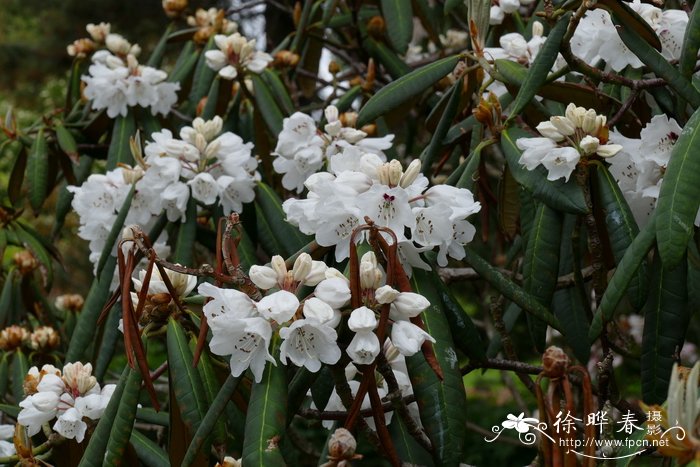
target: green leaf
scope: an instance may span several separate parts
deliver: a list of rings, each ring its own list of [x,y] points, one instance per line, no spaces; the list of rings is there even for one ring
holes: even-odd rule
[[[166,49],[169,37],[175,27],[175,22],[170,23],[159,40],[159,41],[149,57],[147,64],[147,66],[156,68],[160,68],[161,63]]]
[[[594,180],[595,192],[600,202],[601,207],[605,215],[605,220],[610,244],[616,264],[620,262],[625,253],[638,234],[639,230],[630,208],[625,199],[617,182],[606,168],[601,164],[595,164]],[[640,309],[646,301],[647,295],[647,285],[648,275],[646,265],[643,261],[629,286],[628,295],[635,309]]]
[[[64,224],[65,218],[71,210],[71,203],[74,195],[66,189],[67,185],[65,182],[59,190],[58,197],[56,204],[56,209],[54,217],[55,223],[52,229],[51,237],[55,239]],[[85,181],[89,175],[91,170],[93,159],[88,156],[82,156],[79,161],[76,172],[76,180],[80,186]]]
[[[79,315],[77,323],[72,335],[67,353],[64,361],[73,362],[82,360],[88,348],[92,342],[97,331],[97,321],[101,311],[109,296],[110,291],[110,287],[116,266],[116,258],[110,255],[99,277],[94,279],[85,301],[82,311]]]
[[[680,136],[673,147],[670,159],[662,181],[659,197],[656,209],[656,221],[658,249],[665,267],[673,269],[679,263],[685,253],[688,242],[693,232],[694,221],[700,207],[700,185],[697,181],[697,175],[700,171],[700,108],[691,117],[683,129]]]
[[[7,188],[7,194],[10,201],[13,206],[18,207],[21,199],[22,187],[26,172],[28,155],[27,156],[27,151],[24,145],[22,145],[19,150],[8,181]]]
[[[573,178],[566,182],[561,179],[554,181],[547,180],[547,171],[542,165],[532,171],[528,170],[520,164],[521,153],[516,144],[516,140],[521,137],[531,137],[528,133],[516,128],[502,131],[501,138],[501,146],[512,174],[515,179],[538,199],[553,208],[562,211],[575,214],[587,213],[587,207],[582,191]]]
[[[170,467],[170,462],[164,452],[166,451],[149,438],[137,430],[133,430],[131,434],[130,442],[136,453],[139,460],[148,467]]]
[[[111,429],[120,406],[120,402],[124,394],[130,374],[134,371],[128,366],[125,367],[107,406],[90,438],[80,463],[78,467],[102,467],[104,464],[104,456],[110,437]],[[67,358],[66,361],[74,361]]]
[[[461,95],[462,85],[462,80],[458,80],[449,90],[449,98],[438,124],[428,146],[424,150],[420,156],[423,172],[427,172],[443,146],[442,142],[448,131],[452,122],[457,114]]]
[[[54,128],[58,144],[62,151],[75,161],[77,161],[79,155],[75,139],[71,133],[60,123],[55,124]]]
[[[218,72],[207,65],[205,55],[207,51],[217,49],[214,40],[214,35],[212,35],[199,55],[192,79],[192,84],[188,98],[190,107],[194,109],[198,106],[201,99],[207,95],[214,79]]]
[[[196,238],[197,223],[196,214],[196,201],[190,192],[190,195],[187,205],[185,221],[180,223],[174,255],[175,262],[184,265],[191,265]]]
[[[445,0],[444,7],[444,14],[447,15],[454,9],[465,3],[464,0]]]
[[[431,456],[421,445],[419,445],[410,433],[401,417],[395,415],[392,419],[391,423],[388,428],[393,442],[400,459],[407,465],[422,466],[431,466],[435,465]]]
[[[381,10],[386,23],[388,38],[395,50],[400,53],[405,52],[413,34],[413,15],[411,3],[403,0],[381,0]]]
[[[439,465],[458,465],[461,461],[467,419],[466,396],[451,333],[449,324],[442,309],[440,295],[430,279],[428,273],[421,270],[415,270],[412,280],[412,286],[415,292],[427,298],[432,305],[421,314],[427,331],[436,341],[432,346],[444,377],[441,382],[421,352],[406,358],[408,371],[419,408],[421,421],[434,449],[433,456],[435,463]]]
[[[29,362],[27,356],[23,353],[21,349],[17,349],[14,353],[11,365],[12,381],[12,393],[15,399],[16,403],[18,403],[24,399],[25,395],[23,386],[25,378],[29,370]]]
[[[27,160],[27,179],[29,187],[29,201],[35,213],[40,209],[48,193],[49,175],[48,147],[43,128],[40,128],[29,152]]]
[[[518,92],[509,115],[506,125],[514,118],[519,115],[535,96],[538,90],[545,82],[558,56],[562,39],[568,27],[571,14],[569,13],[558,19],[556,24],[552,29],[547,37],[546,41],[538,53],[534,61],[531,65],[523,83]]]
[[[534,297],[526,292],[516,284],[511,281],[469,247],[465,247],[465,259],[482,277],[507,298],[517,304],[527,312],[540,319],[555,329],[560,330],[560,325],[556,317],[543,305]]]
[[[362,85],[355,85],[346,92],[341,96],[339,98],[335,105],[339,112],[344,112],[348,111],[351,107],[353,102],[362,94]]]
[[[10,381],[9,364],[9,359],[11,358],[11,354],[5,351],[1,357],[0,355],[0,393],[3,397],[7,394],[8,386]]]
[[[0,294],[0,325],[3,329],[12,322],[12,317],[18,305],[17,302],[19,297],[21,277],[18,270],[11,266],[6,275]]]
[[[655,217],[653,217],[647,226],[643,228],[626,251],[609,282],[606,290],[602,297],[598,308],[593,318],[589,332],[589,340],[594,341],[600,334],[605,323],[611,320],[614,312],[638,269],[644,260],[655,239]]]
[[[200,355],[199,361],[197,367],[201,380],[205,389],[206,401],[207,407],[211,407],[219,391],[221,384],[216,374],[209,354],[203,350]],[[206,444],[206,447],[214,443],[215,447],[226,445],[226,435],[225,420],[223,417],[219,417],[216,423],[213,431],[213,435]],[[191,336],[189,344],[191,353],[194,355],[197,343],[197,337]],[[208,430],[207,436],[210,434]]]
[[[269,186],[261,182],[258,187],[255,203],[256,207],[258,232],[263,245],[270,254],[281,254],[286,257],[291,256],[310,242],[311,238],[303,234],[296,228],[284,220],[286,216],[282,208],[281,200]]]
[[[700,48],[700,7],[695,3],[685,30],[685,34],[681,50],[681,55],[679,61],[679,68],[681,75],[687,79],[692,78],[696,64],[698,52]]]
[[[257,466],[265,467],[285,465],[279,446],[286,429],[287,397],[286,366],[278,362],[277,365],[267,362],[260,382],[253,385],[247,412],[242,457],[242,463],[248,467]],[[279,336],[273,335],[270,354],[275,358],[279,360]]]
[[[444,58],[415,70],[382,88],[363,106],[358,115],[357,126],[360,127],[387,113],[420,93],[437,81],[452,71],[460,59],[459,55]]]
[[[120,115],[115,118],[107,159],[106,170],[112,170],[116,168],[118,163],[129,164],[133,164],[133,158],[130,147],[130,139],[136,132],[136,123],[132,111],[129,111],[125,117]]]
[[[172,316],[168,321],[167,330],[167,349],[169,368],[170,386],[174,393],[181,416],[191,435],[196,432],[207,410],[206,398],[203,384],[197,369],[192,366],[193,358],[184,329]]]
[[[169,82],[178,82],[183,83],[191,73],[197,63],[200,53],[200,52],[196,50],[195,45],[193,41],[188,41],[183,47],[181,52],[167,80]]]
[[[562,325],[561,330],[566,342],[572,349],[575,356],[582,364],[589,361],[591,346],[588,340],[589,314],[587,298],[583,296],[586,292],[582,282],[577,281],[574,286],[561,289],[555,291],[552,300],[552,309]],[[559,276],[574,273],[580,275],[581,263],[579,259],[580,253],[573,249],[578,248],[582,240],[579,236],[580,228],[577,224],[577,216],[568,213],[564,218],[562,225],[562,239],[559,257]]]
[[[98,381],[102,381],[111,362],[119,341],[123,339],[123,335],[119,328],[119,322],[122,316],[121,312],[121,308],[118,304],[111,309],[105,322],[102,337],[97,350],[94,367],[94,375]]]
[[[182,467],[188,467],[193,463],[205,440],[213,431],[216,424],[220,421],[224,420],[221,415],[230,399],[237,387],[239,379],[229,375],[227,379],[216,396],[212,401],[199,427],[193,437],[182,462]]]
[[[121,465],[124,454],[132,432],[141,390],[142,377],[138,369],[132,369],[129,374],[126,381],[124,390],[119,400],[119,406],[115,416],[112,420],[112,427],[110,431],[109,440],[107,444],[104,460],[104,465]]]
[[[322,369],[316,372],[310,372],[305,366],[297,369],[289,385],[287,400],[287,422],[290,423],[299,409],[306,400],[307,394],[309,390],[320,377],[321,372],[328,372],[327,367],[322,367]],[[324,405],[317,405],[317,407],[324,407]]]
[[[451,127],[443,140],[443,144],[448,145],[453,143],[472,130],[473,127],[478,123],[473,115],[470,116],[456,124]],[[508,93],[507,96],[511,96]],[[504,103],[502,100],[502,105]]]
[[[472,360],[483,360],[486,358],[485,349],[485,345],[478,330],[472,320],[454,296],[448,286],[436,275],[432,273],[431,277],[436,286],[441,299],[442,309],[449,326],[455,346]],[[421,274],[417,270],[417,274]]]
[[[644,309],[644,327],[641,356],[641,377],[643,401],[647,404],[660,404],[666,400],[671,373],[678,353],[683,346],[690,316],[688,304],[687,271],[686,261],[682,261],[673,270],[662,265],[657,255],[653,263],[649,299]]]
[[[665,79],[668,83],[678,94],[695,108],[700,107],[700,93],[696,90],[688,79],[682,76],[678,70],[656,50],[645,41],[639,38],[635,32],[627,28],[613,15],[613,22],[616,26],[617,33],[628,48],[646,65],[658,76]]]
[[[128,214],[134,194],[136,190],[136,185],[133,184],[123,203],[111,228],[110,232],[107,238],[97,265],[96,274],[98,276],[100,275],[109,257],[112,257],[112,251],[116,241],[121,235],[125,220]]]
[[[541,203],[537,208],[534,221],[528,239],[523,262],[523,287],[525,291],[533,296],[544,306],[548,306],[551,302],[558,279],[559,255],[561,240],[562,220],[559,214],[545,204]],[[529,331],[538,352],[543,352],[545,347],[546,333],[546,323],[527,314]]]
[[[283,127],[283,115],[276,100],[268,86],[262,78],[256,74],[250,74],[254,86],[256,110],[259,111],[265,123],[273,135],[279,135]]]
[[[375,40],[369,36],[364,39],[363,44],[367,52],[373,58],[384,67],[389,75],[394,79],[398,79],[411,71],[411,68],[392,50],[384,43]]]
[[[260,75],[268,86],[274,98],[279,105],[282,112],[287,115],[292,114],[297,110],[292,100],[286,87],[280,78],[279,75],[267,67]]]

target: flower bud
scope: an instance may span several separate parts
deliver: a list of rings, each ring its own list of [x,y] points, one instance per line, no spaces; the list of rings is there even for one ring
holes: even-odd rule
[[[312,260],[311,256],[307,253],[301,253],[295,261],[293,268],[293,275],[294,281],[299,282],[303,282],[307,276],[311,272],[312,266]]]
[[[567,370],[570,363],[570,359],[561,348],[554,346],[549,346],[543,354],[543,373],[550,378],[561,378]]]
[[[26,275],[30,273],[39,266],[39,263],[31,251],[27,250],[21,250],[13,255],[13,261],[18,269],[21,275]]]
[[[398,185],[402,188],[406,188],[412,184],[416,180],[418,176],[421,172],[421,161],[417,159],[411,162],[401,177]]]
[[[225,456],[222,463],[217,463],[215,467],[241,467],[242,465],[242,459],[236,459],[230,456]]]
[[[556,131],[565,136],[569,136],[574,134],[576,127],[573,121],[566,117],[558,116],[550,117],[550,121],[556,130]]]
[[[60,311],[70,311],[77,312],[81,310],[84,304],[84,300],[82,296],[78,294],[65,294],[58,296],[55,300],[54,304]]]
[[[538,124],[536,128],[541,135],[558,142],[564,139],[564,137],[551,122],[545,121]]]
[[[422,329],[409,321],[398,320],[392,324],[391,341],[401,354],[405,356],[410,356],[416,354],[420,349],[424,341],[427,340],[434,343],[435,339]]]
[[[325,279],[325,273],[328,267],[323,261],[312,261],[311,269],[308,273],[303,280],[304,285],[311,286],[315,286],[323,280]]]
[[[532,30],[532,36],[535,37],[539,37],[543,36],[544,32],[543,24],[538,21],[534,21],[533,23]]]
[[[283,258],[278,255],[272,256],[271,265],[272,269],[276,272],[277,276],[277,282],[282,283],[286,277],[287,270],[285,262]]]
[[[111,24],[102,22],[97,25],[90,23],[85,27],[88,33],[95,42],[101,43],[105,42],[106,38],[110,33]]]
[[[600,145],[597,149],[597,154],[604,158],[611,157],[615,155],[622,150],[622,146],[618,144],[608,144],[604,145]]]
[[[360,262],[360,282],[361,288],[366,289],[374,289],[375,282],[376,278],[376,267],[370,263],[366,262]]]
[[[333,122],[338,121],[339,116],[339,112],[336,106],[330,105],[324,111],[325,117],[328,122]]]
[[[393,302],[400,294],[400,292],[388,285],[384,285],[384,286],[377,288],[375,292],[375,298],[377,302],[381,304],[385,304]]]
[[[419,294],[411,292],[401,292],[394,300],[392,303],[392,314],[396,316],[399,319],[408,319],[417,316],[427,308],[430,306],[430,302],[423,296]]]
[[[335,309],[339,309],[346,305],[350,301],[351,293],[347,279],[344,277],[333,277],[322,281],[316,286],[314,295],[328,304]]]
[[[354,309],[348,320],[348,325],[351,330],[355,332],[366,332],[374,330],[378,323],[374,311],[364,306]]]
[[[252,265],[249,271],[249,277],[254,284],[261,289],[266,290],[273,288],[278,284],[278,275],[272,268],[265,266]]]
[[[85,394],[97,384],[96,378],[91,375],[92,369],[92,365],[88,363],[84,365],[80,362],[65,364],[63,371],[63,382],[74,391],[81,395]]]
[[[596,152],[599,146],[599,142],[598,138],[588,135],[587,135],[580,140],[579,146],[584,152],[587,156]]]
[[[328,453],[330,460],[337,462],[339,461],[357,459],[355,453],[357,445],[356,441],[350,432],[344,428],[339,428],[335,430],[328,443],[329,448]]]
[[[58,347],[60,340],[58,333],[52,328],[48,326],[43,326],[36,328],[30,336],[30,344],[33,349],[41,351],[47,351]]]
[[[118,34],[111,33],[106,36],[105,42],[107,47],[112,53],[120,55],[127,55],[131,48],[131,44],[122,36]]]
[[[395,159],[389,162],[389,186],[396,186],[398,185],[403,174],[403,168],[401,164],[398,160]]]
[[[310,320],[320,323],[327,323],[335,319],[335,313],[332,307],[325,302],[315,297],[313,297],[304,301],[303,312],[305,317]]]
[[[186,0],[162,0],[162,6],[167,17],[170,18],[175,18],[179,16],[187,7],[188,1]]]
[[[0,350],[11,351],[16,349],[29,342],[30,335],[28,330],[22,327],[16,325],[12,325],[0,331]]]
[[[588,109],[584,115],[582,125],[582,129],[587,133],[593,135],[597,134],[598,129],[597,122],[597,115],[594,109]]]

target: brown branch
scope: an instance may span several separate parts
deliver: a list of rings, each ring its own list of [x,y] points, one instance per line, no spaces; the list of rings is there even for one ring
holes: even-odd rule
[[[485,359],[487,360],[470,363],[461,369],[461,373],[464,375],[476,369],[491,369],[511,371],[521,373],[537,375],[543,370],[541,366],[532,365],[523,362],[501,359]]]

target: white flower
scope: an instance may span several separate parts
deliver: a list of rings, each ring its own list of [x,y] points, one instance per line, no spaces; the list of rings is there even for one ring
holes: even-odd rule
[[[553,181],[563,177],[567,181],[574,170],[580,158],[580,154],[576,149],[569,147],[565,147],[561,148],[554,148],[543,158],[541,163],[549,171],[547,179]]]
[[[374,332],[368,331],[361,331],[356,333],[346,350],[352,361],[358,364],[371,364],[380,352],[380,344],[378,338]]]
[[[249,271],[249,276],[252,282],[258,287],[264,290],[270,289],[274,287],[278,284],[278,274],[271,268],[266,266],[252,265]]]
[[[269,353],[268,348],[272,333],[270,323],[262,317],[237,318],[234,313],[223,313],[208,320],[213,336],[210,342],[210,348],[213,354],[224,356],[231,355],[230,362],[231,373],[235,377],[240,376],[249,366],[257,383],[261,381],[266,362],[275,363],[274,359]]]
[[[219,186],[213,176],[208,173],[199,173],[191,180],[187,182],[192,191],[192,196],[199,201],[206,205],[213,205],[219,195]]]
[[[21,425],[26,426],[30,436],[37,434],[40,430],[42,425],[55,417],[58,411],[59,396],[53,392],[38,392],[22,400],[18,405],[23,409],[19,412],[17,420]]]
[[[290,320],[294,315],[300,304],[298,298],[292,293],[285,290],[281,290],[263,297],[257,305],[258,312],[265,317],[278,323],[283,323]]]
[[[351,296],[349,285],[346,279],[336,278],[322,280],[315,288],[314,295],[335,309],[339,309],[349,303]]]
[[[212,300],[205,304],[203,308],[204,313],[208,320],[212,320],[220,316],[226,316],[226,319],[247,318],[257,316],[257,311],[255,303],[245,293],[232,289],[223,289],[215,286],[209,283],[204,282],[198,288],[198,293],[204,296],[212,298]]]
[[[430,302],[423,296],[419,294],[411,292],[400,292],[397,296],[391,303],[391,308],[390,317],[393,319],[409,319],[417,316],[430,306]]]
[[[331,327],[309,319],[301,319],[293,322],[290,326],[280,329],[279,334],[283,341],[280,348],[280,359],[285,363],[288,357],[296,366],[305,366],[310,372],[317,372],[321,367],[321,363],[334,364],[341,358],[341,352],[336,342],[337,338],[336,331]]]
[[[533,170],[542,163],[542,161],[549,153],[551,151],[557,147],[556,143],[549,138],[545,137],[546,138],[520,138],[515,142],[518,148],[523,151],[520,158],[520,163],[525,166],[528,170]]]
[[[360,332],[370,332],[376,328],[378,323],[374,311],[364,306],[354,309],[348,320],[348,327],[353,331],[357,333]]]
[[[88,425],[82,421],[82,417],[76,408],[70,408],[61,415],[53,426],[54,430],[67,439],[75,439],[78,443],[82,442]]]
[[[392,323],[391,338],[392,342],[402,355],[409,356],[413,355],[419,351],[424,341],[429,341],[435,343],[435,339],[419,327],[408,321],[399,320]]]
[[[330,305],[316,297],[312,297],[304,300],[303,312],[305,317],[310,321],[314,321],[320,324],[324,324],[334,328],[339,324],[341,316],[339,311],[332,308]]]
[[[237,32],[229,36],[218,34],[214,36],[214,40],[219,50],[210,50],[205,53],[206,64],[211,68],[218,71],[220,76],[226,79],[233,79],[237,77],[239,69],[244,70],[248,70],[254,73],[259,74],[267,67],[268,63],[272,61],[272,57],[268,54],[255,49],[255,39],[249,41],[243,36]]]
[[[380,287],[375,290],[375,297],[376,301],[380,304],[385,304],[393,302],[400,294],[400,292],[388,285],[385,285]]]

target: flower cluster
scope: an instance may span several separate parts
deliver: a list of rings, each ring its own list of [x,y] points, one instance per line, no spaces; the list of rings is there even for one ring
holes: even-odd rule
[[[200,284],[199,293],[212,299],[203,307],[213,336],[209,347],[214,354],[230,357],[231,373],[237,377],[250,367],[256,381],[260,381],[266,362],[276,363],[268,348],[275,331],[282,340],[280,348],[280,360],[316,372],[320,370],[322,364],[336,364],[341,356],[336,329],[341,321],[341,310],[350,303],[351,293],[348,279],[337,270],[303,253],[296,260],[291,271],[280,256],[273,257],[271,266],[252,266],[249,277],[258,287],[269,292],[259,301],[254,301],[247,295],[236,290],[219,288],[207,283]],[[429,304],[424,297],[413,293],[401,293],[381,284],[385,276],[372,252],[362,257],[361,267],[363,306],[352,311],[348,324],[355,336],[346,351],[354,362],[361,364],[371,363],[379,353],[379,340],[373,331],[377,324],[375,310],[383,304],[391,303],[392,339],[402,355],[415,355],[425,339],[433,341],[429,335],[407,320],[423,311]],[[296,294],[302,286],[315,287],[312,295],[300,302]]]
[[[588,63],[595,63],[601,58],[609,67],[616,71],[620,71],[629,66],[633,68],[640,68],[644,65],[641,60],[629,50],[619,36],[608,11],[599,8],[587,12],[578,26],[571,42],[571,46],[573,53]],[[682,10],[670,9],[664,10],[647,3],[643,3],[639,0],[625,3],[648,23],[658,36],[662,45],[662,54],[667,60],[679,59],[684,36],[688,21],[688,14]]]
[[[474,201],[473,195],[469,190],[443,185],[438,185],[428,189],[428,179],[420,173],[420,161],[414,160],[405,171],[397,159],[385,164],[376,153],[363,153],[355,148],[346,148],[343,153],[335,155],[330,161],[330,173],[322,172],[311,176],[304,182],[309,191],[306,199],[289,199],[282,205],[288,221],[307,234],[313,234],[321,246],[335,246],[335,256],[338,262],[348,257],[351,237],[354,229],[368,217],[379,226],[388,227],[396,234],[404,267],[429,267],[420,258],[419,252],[438,247],[438,264],[445,267],[448,255],[458,260],[464,257],[464,245],[473,239],[475,227],[465,219],[480,210],[480,203]]]
[[[83,419],[97,420],[101,417],[116,387],[113,383],[101,388],[92,374],[92,364],[67,363],[62,371],[50,365],[44,365],[40,371],[37,367],[32,367],[25,378],[24,385],[25,399],[18,404],[21,408],[17,419],[19,423],[27,428],[29,436],[36,435],[44,424],[56,418],[53,429],[63,437],[82,442],[88,425]]]
[[[318,129],[313,118],[298,111],[283,121],[283,129],[279,136],[274,155],[273,166],[277,173],[283,174],[282,185],[289,190],[295,190],[299,193],[303,192],[305,182],[309,176],[320,170],[327,159],[330,171],[341,170],[345,159],[357,159],[364,154],[370,154],[382,161],[387,160],[382,151],[391,147],[394,136],[388,135],[381,138],[368,138],[366,133],[351,126],[344,126],[339,116],[338,108],[330,105],[325,111],[326,124],[323,131]],[[346,121],[355,116],[351,115]]]
[[[210,50],[205,53],[206,62],[209,67],[217,71],[222,78],[229,79],[235,79],[239,73],[244,73],[248,71],[258,74],[262,72],[273,59],[269,54],[256,50],[256,39],[248,40],[238,32],[236,32],[228,36],[222,34],[218,34],[214,36],[215,43],[219,50]]]
[[[143,178],[144,170],[140,165],[133,168],[121,167],[103,174],[93,174],[79,187],[69,185],[68,190],[74,193],[72,204],[73,209],[77,212],[80,218],[80,227],[77,235],[89,242],[90,260],[96,267],[119,211],[124,203],[134,182],[136,187],[125,221],[128,224],[139,224],[148,230],[156,221],[157,217],[161,212],[161,207],[154,201],[158,201],[160,193],[156,192]],[[168,249],[162,241],[154,245],[161,253],[165,253]],[[113,249],[113,254],[116,254],[116,245]]]
[[[31,332],[25,328],[16,325],[12,325],[0,331],[0,350],[7,351],[11,351],[23,347],[34,350],[44,352],[57,348],[60,342],[60,338],[56,330],[48,326],[40,326]]]
[[[611,160],[610,171],[616,179],[639,225],[645,225],[655,206],[659,196],[660,186],[674,146],[681,133],[682,129],[674,119],[670,119],[665,115],[657,115],[643,128],[638,139],[627,138],[616,132],[611,133],[610,139],[620,145],[622,149],[616,157]],[[700,225],[700,211],[695,221],[695,225]]]
[[[136,57],[140,51],[139,45],[132,45],[119,34],[109,34],[109,24],[99,28],[88,29],[94,37],[103,38],[107,49],[97,51],[92,57],[92,64],[89,68],[89,74],[81,77],[85,85],[84,96],[92,102],[92,108],[96,110],[107,109],[107,114],[111,119],[118,115],[127,116],[128,107],[138,106],[151,109],[152,115],[161,114],[166,116],[177,101],[177,92],[180,88],[179,83],[166,82],[167,74],[163,71],[152,67],[139,64]]]
[[[170,221],[185,220],[186,208],[190,193],[194,199],[207,206],[214,204],[218,200],[226,214],[243,209],[241,204],[253,201],[255,184],[260,178],[257,168],[257,160],[251,156],[252,143],[246,143],[237,135],[231,132],[222,132],[223,121],[219,116],[207,121],[197,117],[190,126],[185,126],[180,131],[178,139],[167,129],[152,134],[153,141],[147,143],[145,149],[147,169],[143,178],[143,186],[149,189],[153,211],[159,213],[164,209]]]
[[[595,155],[605,158],[612,157],[623,148],[617,144],[608,144],[608,130],[606,126],[606,117],[596,114],[595,110],[578,107],[569,103],[564,116],[551,117],[549,121],[541,122],[536,128],[543,137],[518,139],[516,145],[523,151],[520,161],[528,170],[533,170],[541,164],[548,170],[548,179],[553,181],[563,177],[567,181],[581,159],[585,159]]]

